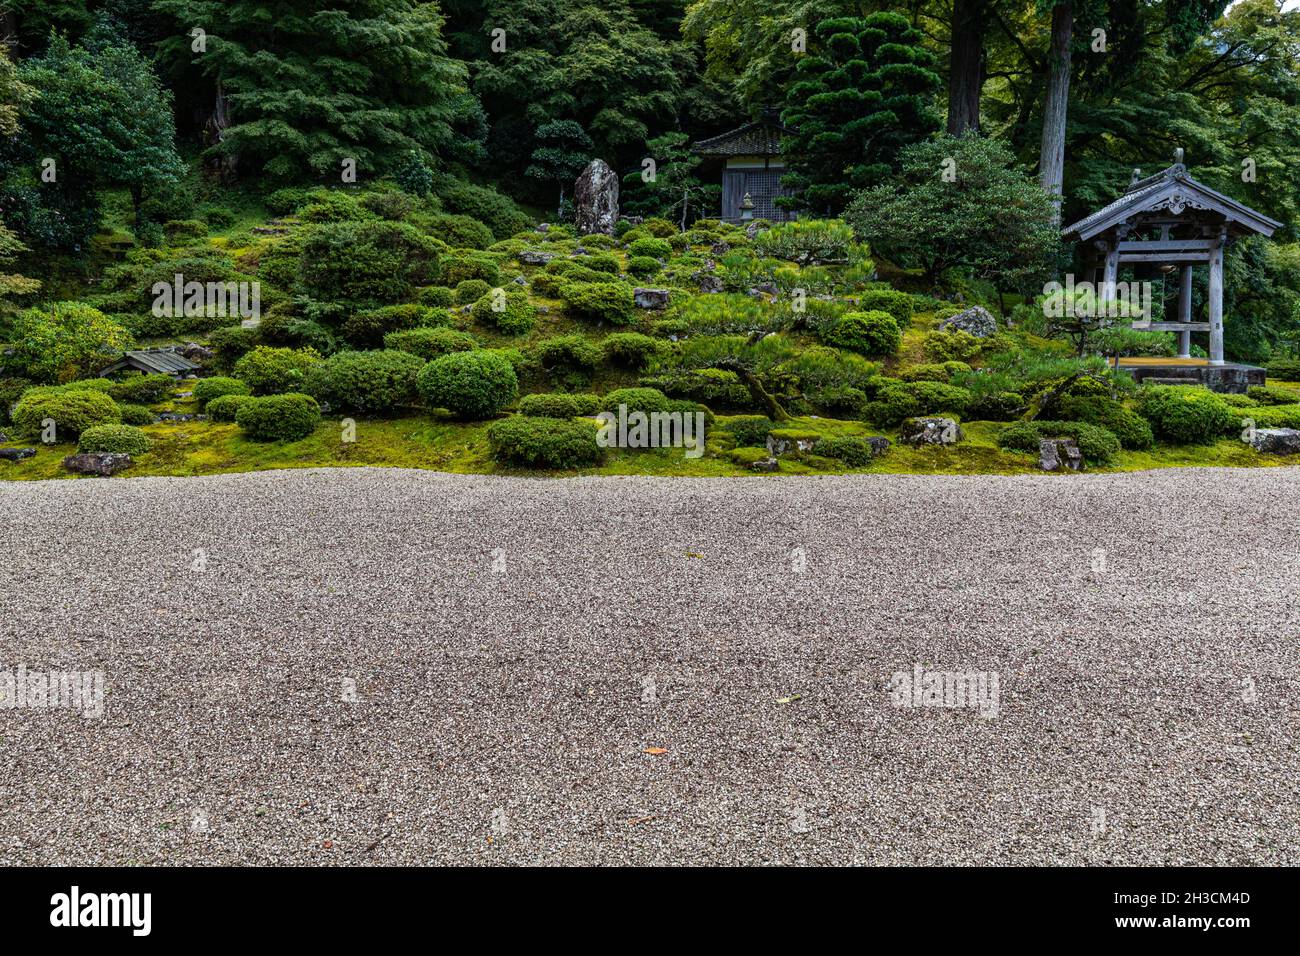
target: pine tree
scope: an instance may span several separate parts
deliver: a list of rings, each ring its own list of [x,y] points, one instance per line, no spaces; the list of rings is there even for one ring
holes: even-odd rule
[[[20,112],[35,96],[35,91],[19,80],[16,70],[5,48],[0,44],[0,136],[14,136],[18,131],[18,119]],[[38,290],[41,282],[20,275],[0,271],[0,306],[5,297],[29,293]],[[11,230],[0,219],[0,267],[8,266],[21,253],[28,250]]]
[[[572,120],[557,120],[542,125],[534,132],[538,147],[532,151],[532,162],[525,171],[525,176],[560,187],[560,209],[564,204],[566,186],[573,183],[592,158],[594,146],[590,138],[580,124]]]
[[[213,153],[243,173],[264,173],[277,179],[308,178],[339,181],[347,161],[354,162],[358,178],[389,172],[406,161],[413,150],[428,159],[445,158],[467,148],[464,130],[477,120],[477,105],[467,91],[465,65],[448,57],[442,33],[443,17],[436,3],[409,0],[354,0],[322,8],[289,0],[157,0],[156,9],[170,15],[179,26],[176,36],[163,45],[164,54],[177,63],[194,62],[213,83],[213,116],[207,133]]]
[[[855,190],[872,185],[894,173],[899,150],[939,129],[939,120],[930,103],[943,82],[932,68],[933,56],[921,46],[922,34],[897,13],[876,13],[863,18],[837,18],[820,21],[815,29],[818,51],[811,51],[799,62],[796,80],[788,89],[782,120],[792,131],[783,145],[789,171],[782,181],[800,194],[784,198],[783,205],[833,214],[844,208]]]

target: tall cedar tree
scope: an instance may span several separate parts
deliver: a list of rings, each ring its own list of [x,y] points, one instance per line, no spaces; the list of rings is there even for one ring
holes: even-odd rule
[[[20,81],[15,68],[5,48],[0,45],[0,136],[11,137],[18,133],[18,117],[21,110],[35,97],[35,91]],[[17,274],[0,271],[0,309],[4,306],[3,299],[11,295],[19,295],[38,291],[40,282]],[[14,233],[0,219],[0,268],[9,265],[26,248]]]
[[[932,67],[935,58],[921,46],[923,35],[898,13],[876,13],[863,18],[838,18],[820,21],[815,28],[818,49],[799,61],[796,80],[789,88],[781,121],[791,130],[783,145],[788,171],[782,182],[800,194],[783,198],[783,205],[834,214],[844,209],[855,191],[882,181],[894,173],[899,150],[939,129],[940,120],[930,104],[943,83]]]
[[[242,175],[261,172],[278,179],[339,179],[346,160],[355,160],[358,178],[388,172],[415,152],[429,159],[446,156],[465,146],[456,127],[473,122],[476,106],[468,93],[465,65],[448,57],[442,33],[443,17],[437,4],[410,0],[338,0],[322,10],[293,0],[157,0],[156,9],[170,15],[180,27],[162,46],[164,54],[178,62],[194,61],[214,84],[208,137],[213,151]],[[194,52],[193,28],[205,30],[201,50]]]

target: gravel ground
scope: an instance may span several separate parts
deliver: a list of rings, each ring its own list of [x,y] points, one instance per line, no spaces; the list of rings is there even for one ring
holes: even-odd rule
[[[106,685],[102,719],[64,709],[0,708],[0,864],[539,863],[1300,864],[1299,471],[1281,468],[1071,476],[533,480],[375,469],[292,471],[186,479],[145,478],[0,485],[0,672],[103,669]],[[888,682],[917,668],[997,675],[997,715],[970,707],[894,706]]]

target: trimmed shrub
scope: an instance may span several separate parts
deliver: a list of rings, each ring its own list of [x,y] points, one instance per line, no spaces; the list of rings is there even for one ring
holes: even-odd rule
[[[961,416],[965,416],[970,400],[970,394],[966,389],[942,383],[922,381],[887,385],[878,390],[876,400],[869,403],[864,410],[864,418],[883,426],[895,426],[908,418],[944,412]]]
[[[773,422],[764,416],[739,416],[726,421],[724,428],[735,436],[737,447],[765,446],[768,436],[775,426]]]
[[[1150,423],[1156,436],[1163,440],[1176,444],[1208,444],[1235,430],[1239,421],[1231,408],[1214,393],[1204,388],[1184,386],[1150,386],[1143,389],[1139,396],[1138,410]]]
[[[861,415],[869,400],[865,392],[861,389],[849,386],[843,386],[826,389],[811,393],[808,397],[816,405],[835,417],[855,418]]]
[[[29,380],[16,377],[5,377],[0,379],[0,425],[10,424],[10,409],[23,393],[35,384]]]
[[[889,313],[881,311],[847,313],[821,333],[822,340],[832,346],[849,350],[867,356],[891,355],[897,351],[901,342],[901,334],[898,324]]]
[[[483,223],[467,215],[437,214],[428,219],[426,228],[430,234],[447,243],[448,246],[459,248],[485,249],[495,241],[491,229]]]
[[[635,305],[631,287],[618,282],[585,282],[565,281],[560,283],[558,291],[568,310],[576,316],[593,321],[606,321],[615,325],[626,325],[632,323],[635,313]]]
[[[320,354],[311,349],[299,350],[258,346],[243,356],[234,364],[234,376],[245,382],[255,396],[292,392],[300,389],[310,368],[321,360]]]
[[[492,286],[500,284],[500,271],[496,261],[486,256],[459,256],[443,258],[441,266],[441,279],[445,285],[454,287],[464,280],[480,279]]]
[[[656,258],[645,256],[634,256],[629,259],[627,267],[627,273],[640,278],[648,278],[658,273],[662,267]]]
[[[1061,419],[1084,422],[1102,427],[1115,434],[1125,449],[1136,450],[1145,450],[1154,446],[1154,436],[1150,424],[1141,415],[1108,396],[1099,395],[1079,396],[1066,395],[1060,399],[1056,413]]]
[[[215,364],[219,369],[230,370],[240,358],[253,349],[258,343],[257,329],[247,329],[240,326],[218,328],[208,335],[208,345],[215,353]]]
[[[162,227],[167,243],[172,246],[179,246],[198,241],[206,237],[208,233],[208,227],[206,223],[192,219],[187,220],[171,220],[164,223]]]
[[[236,412],[236,423],[249,438],[260,441],[295,441],[306,437],[312,433],[321,420],[321,413],[317,401],[309,395],[297,393],[288,393],[251,398],[244,397]]]
[[[1010,421],[1016,418],[1025,410],[1027,403],[1023,395],[1017,392],[1004,391],[978,394],[972,394],[964,416],[969,421]]]
[[[998,433],[998,445],[1005,449],[1038,453],[1039,441],[1044,438],[1070,438],[1075,440],[1084,458],[1091,463],[1102,465],[1109,464],[1121,449],[1120,441],[1113,433],[1102,427],[1082,422],[1036,421],[1013,422]]]
[[[593,416],[600,409],[602,402],[599,396],[591,394],[551,393],[537,393],[523,396],[519,403],[519,410],[522,415],[533,417],[568,419],[580,416]]]
[[[602,359],[602,350],[599,346],[580,335],[572,334],[540,340],[528,349],[529,357],[547,372],[562,371],[589,371],[599,365]]]
[[[32,437],[40,437],[45,419],[54,420],[56,440],[65,441],[78,437],[83,431],[94,426],[120,423],[120,411],[116,402],[104,391],[91,388],[72,389],[54,387],[28,389],[13,408],[12,422],[19,433]]]
[[[347,351],[339,353],[312,367],[306,376],[305,391],[318,399],[328,402],[331,407],[371,414],[383,414],[401,406],[414,404],[418,398],[417,378],[426,361],[406,351],[393,350]]]
[[[469,333],[449,328],[417,328],[392,332],[385,335],[384,344],[386,349],[408,352],[421,358],[427,362],[442,355],[458,351],[468,351],[479,348],[477,340]]]
[[[365,222],[349,221],[320,225],[307,232],[302,244],[299,280],[308,296],[319,301],[333,304],[376,305],[410,300],[415,287],[431,284],[438,277],[439,245],[409,224],[375,220]]]
[[[120,404],[119,409],[120,417],[123,424],[137,426],[153,424],[155,420],[155,415],[148,407],[136,404]]]
[[[1247,396],[1262,405],[1284,405],[1300,403],[1300,392],[1292,389],[1270,386],[1249,386]]]
[[[127,424],[108,424],[89,427],[81,433],[77,451],[84,453],[101,452],[122,453],[136,456],[146,453],[151,446],[151,440],[140,428]]]
[[[529,302],[526,294],[520,291],[497,289],[493,289],[473,303],[472,318],[482,325],[495,328],[501,333],[507,335],[523,335],[531,331],[535,323],[535,310]]]
[[[198,380],[192,388],[193,397],[201,409],[214,399],[226,395],[251,395],[251,388],[246,382],[232,377],[217,376]]]
[[[455,304],[460,305],[472,304],[491,291],[491,286],[486,282],[480,279],[469,279],[457,283],[454,292],[453,299]]]
[[[153,404],[161,401],[176,389],[176,381],[168,374],[140,374],[128,376],[112,384],[108,391],[115,401],[142,404]]]
[[[442,310],[419,304],[409,303],[383,307],[354,313],[342,324],[341,333],[349,343],[359,348],[377,347],[387,333],[395,331],[442,324],[448,318]]]
[[[681,405],[670,399],[660,391],[653,388],[636,387],[617,389],[606,394],[601,401],[601,410],[617,412],[621,405],[626,405],[628,414],[639,411],[649,414],[653,412],[663,412],[675,410],[683,410]],[[695,403],[685,403],[694,406]]]
[[[1300,428],[1300,405],[1275,405],[1255,408],[1236,412],[1240,416],[1240,424],[1244,425],[1247,418],[1257,427],[1267,427]]]
[[[822,438],[813,448],[814,454],[838,460],[850,467],[863,467],[874,458],[874,450],[867,439],[847,436]]]
[[[884,311],[893,317],[900,329],[909,326],[913,315],[913,297],[908,293],[891,289],[870,289],[862,292],[857,296],[858,300],[857,309],[861,311]]]
[[[418,375],[418,386],[429,407],[447,409],[460,418],[474,420],[492,417],[513,402],[517,396],[518,382],[515,371],[509,359],[488,349],[448,353],[428,363]]]
[[[236,421],[238,409],[248,402],[255,400],[252,396],[232,393],[215,397],[208,402],[205,411],[211,421],[228,423]]]
[[[668,259],[672,254],[672,246],[666,239],[646,237],[634,240],[627,246],[629,257],[647,257],[655,259]]]
[[[570,469],[598,465],[605,457],[606,449],[597,444],[597,429],[593,423],[541,417],[513,416],[491,424],[486,432],[495,459],[503,463],[533,468]]]
[[[1300,382],[1300,359],[1275,359],[1267,364],[1267,373],[1268,377],[1285,381]]]
[[[625,332],[608,335],[600,344],[604,360],[612,364],[636,370],[643,370],[651,360],[663,352],[665,345],[661,341],[640,333]]]
[[[420,289],[417,294],[417,300],[420,304],[438,308],[446,308],[454,304],[454,294],[452,289],[446,286],[427,286]]]
[[[943,331],[934,331],[927,333],[923,338],[922,349],[931,361],[938,362],[960,361],[967,362],[977,357],[983,350],[987,340],[983,340],[963,330],[955,329]]]

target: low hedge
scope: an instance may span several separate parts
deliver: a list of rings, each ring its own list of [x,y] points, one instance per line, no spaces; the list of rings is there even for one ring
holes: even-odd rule
[[[875,457],[875,451],[870,443],[864,438],[845,436],[823,438],[814,446],[813,451],[816,455],[838,460],[851,467],[863,467]]]
[[[488,427],[487,436],[495,459],[503,463],[531,468],[570,469],[598,465],[605,457],[606,449],[597,444],[597,429],[592,423],[541,417],[513,416],[493,423]]]
[[[1275,359],[1267,364],[1267,373],[1269,377],[1285,381],[1300,382],[1300,359]]]
[[[635,308],[632,288],[626,284],[615,282],[591,282],[561,281],[558,287],[559,297],[563,300],[568,311],[575,316],[594,321],[605,321],[615,325],[628,325],[634,320]]]
[[[868,356],[894,355],[901,343],[901,332],[898,322],[887,312],[876,310],[845,313],[836,323],[821,331],[821,337],[826,344]]]
[[[478,341],[469,333],[449,328],[417,328],[388,333],[384,338],[384,348],[391,350],[397,350],[410,353],[428,361],[452,352],[473,350],[480,347]]]
[[[28,389],[21,397],[13,409],[12,420],[15,429],[21,434],[35,438],[42,435],[44,420],[54,421],[56,441],[74,440],[86,429],[99,425],[121,424],[120,408],[110,395],[97,389],[70,389],[54,387]]]
[[[898,425],[905,419],[944,412],[965,417],[970,403],[970,394],[966,389],[944,383],[921,381],[908,383],[887,384],[879,388],[875,400],[866,404],[863,415],[866,419],[880,425],[890,427]]]
[[[418,397],[417,379],[426,362],[412,353],[396,350],[376,350],[372,351],[348,351],[337,353],[312,368],[308,373],[304,389],[308,394],[329,403],[331,407],[366,414],[384,414],[402,406],[415,404]]]
[[[651,360],[661,354],[666,347],[662,341],[640,333],[630,332],[612,333],[600,342],[600,346],[605,360],[609,363],[639,371],[645,368]]]
[[[997,438],[1000,448],[1038,453],[1040,440],[1046,438],[1070,438],[1075,440],[1083,457],[1092,464],[1108,465],[1121,450],[1119,439],[1107,429],[1083,422],[1045,421],[1033,420],[1012,423],[1001,429]]]
[[[754,446],[765,446],[769,434],[776,426],[771,420],[764,416],[739,416],[729,419],[725,424],[725,429],[734,435],[737,447]]]
[[[1124,449],[1145,450],[1155,445],[1153,431],[1148,421],[1136,412],[1113,399],[1102,395],[1074,396],[1067,395],[1060,399],[1057,414],[1061,419],[1084,422],[1102,427],[1116,435]]]
[[[600,410],[602,403],[600,396],[592,394],[546,393],[536,393],[523,396],[519,403],[519,411],[523,416],[562,419],[569,419],[581,416],[593,416]]]
[[[239,379],[223,376],[216,376],[202,379],[195,382],[192,391],[193,397],[201,409],[214,399],[226,395],[249,395],[253,392],[247,383]]]
[[[245,404],[254,400],[252,396],[237,394],[220,395],[210,400],[206,406],[205,411],[209,419],[214,422],[231,423],[236,421],[238,410]]]
[[[123,424],[137,426],[151,424],[155,422],[155,416],[151,409],[143,405],[129,404],[119,405],[120,418]]]
[[[147,453],[151,445],[151,440],[140,428],[127,424],[109,424],[89,427],[81,433],[77,451],[83,453],[104,452],[129,454],[135,456]]]
[[[533,329],[536,318],[536,312],[524,292],[513,290],[493,289],[474,303],[471,312],[473,319],[481,325],[494,328],[503,335],[525,335]]]
[[[515,401],[518,390],[518,380],[512,363],[498,352],[480,349],[447,354],[428,363],[419,374],[417,381],[421,393],[430,407],[447,409],[460,418],[474,420],[492,417]]]
[[[295,441],[306,437],[312,433],[321,420],[320,406],[314,397],[299,393],[286,393],[262,397],[244,398],[237,410],[235,421],[249,438],[260,441]]]
[[[1300,392],[1293,389],[1270,386],[1249,386],[1247,393],[1248,397],[1263,405],[1284,405],[1300,403]]]
[[[1139,396],[1138,411],[1149,421],[1156,436],[1163,440],[1177,444],[1208,444],[1236,430],[1238,426],[1238,417],[1230,406],[1208,389],[1189,386],[1150,386],[1143,389]]]

